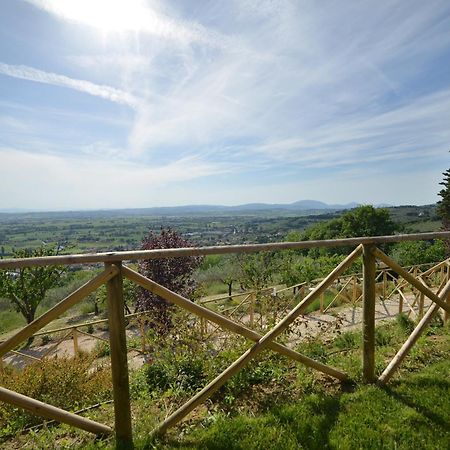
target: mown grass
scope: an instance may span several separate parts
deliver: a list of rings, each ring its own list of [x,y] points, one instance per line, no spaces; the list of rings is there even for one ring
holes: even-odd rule
[[[425,368],[421,373],[412,374],[384,389],[374,386],[360,386],[353,392],[330,395],[323,393],[312,393],[299,402],[276,408],[265,414],[254,417],[243,415],[231,418],[221,415],[207,428],[195,431],[182,439],[156,443],[155,448],[168,449],[206,449],[217,450],[270,449],[353,449],[357,448],[374,449],[447,449],[450,441],[450,406],[449,402],[450,384],[446,377],[450,370],[450,361],[442,361]]]
[[[349,449],[447,449],[450,441],[450,361],[448,357],[450,349],[450,327],[437,319],[414,348],[399,372],[386,388],[361,384],[361,333],[355,331],[343,333],[335,340],[320,342],[314,339],[299,346],[301,352],[346,371],[352,379],[351,383],[341,384],[271,352],[266,352],[223,387],[216,395],[160,440],[153,440],[149,437],[153,427],[240,354],[241,348],[209,357],[199,353],[199,347],[191,357],[183,352],[166,357],[162,364],[137,370],[131,374],[133,421],[136,448],[145,449]],[[3,447],[56,448],[114,448],[113,439],[96,440],[90,435],[62,425],[3,441]],[[402,316],[397,321],[377,327],[376,371],[379,375],[410,332],[413,322]],[[87,416],[104,423],[113,423],[113,411],[111,405],[91,412]]]

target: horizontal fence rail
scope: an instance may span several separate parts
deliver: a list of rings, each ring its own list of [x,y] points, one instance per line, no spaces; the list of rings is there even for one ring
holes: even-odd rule
[[[330,248],[347,246],[352,247],[362,244],[371,244],[375,245],[408,241],[443,239],[450,239],[450,232],[429,232],[431,233],[403,234],[386,236],[360,237],[330,240],[318,240],[261,244],[232,245],[224,246],[195,247],[131,251],[111,252],[91,254],[63,255],[28,258],[6,259],[0,260],[0,269],[6,269],[54,265],[71,265],[75,264],[116,262],[179,257],[208,255],[217,254],[250,253],[262,251],[297,250],[316,248]]]
[[[204,339],[211,328],[225,330],[253,341],[253,345],[205,387],[158,425],[153,433],[160,434],[181,421],[189,413],[208,398],[263,350],[269,349],[341,381],[349,378],[345,372],[312,359],[275,340],[305,314],[307,309],[315,301],[320,301],[320,312],[325,313],[337,299],[348,299],[353,306],[362,299],[363,359],[363,378],[365,382],[377,382],[381,384],[388,382],[439,309],[444,309],[447,319],[450,312],[450,272],[448,259],[424,271],[415,266],[405,269],[377,247],[382,244],[406,241],[438,239],[450,239],[450,231],[418,234],[354,238],[333,240],[187,248],[75,255],[64,255],[34,258],[0,260],[0,270],[39,266],[104,263],[104,271],[86,283],[41,316],[0,344],[0,358],[9,352],[33,359],[39,359],[14,349],[30,336],[69,331],[62,339],[73,337],[75,355],[78,348],[78,335],[88,334],[77,330],[91,323],[78,324],[47,331],[39,331],[103,284],[107,286],[107,303],[115,418],[115,433],[117,445],[123,448],[132,447],[132,430],[128,370],[123,293],[123,281],[124,277],[172,304],[176,305],[199,319]],[[281,289],[271,288],[219,297],[196,303],[170,290],[124,265],[124,261],[182,257],[213,254],[246,253],[262,251],[297,250],[325,247],[343,247],[353,248],[350,254],[323,279],[314,284],[301,283]],[[420,322],[378,379],[375,373],[375,302],[378,297],[384,302],[395,294],[399,294],[399,313],[406,304],[409,313],[414,313]],[[98,434],[112,433],[112,428],[0,387],[0,400],[48,418]],[[293,288],[294,292],[284,305],[281,318],[274,314],[273,322],[265,323],[263,305],[258,296],[266,296],[275,304]],[[363,274],[343,275],[360,255],[363,259]],[[215,311],[203,305],[208,303],[215,307],[222,301],[229,301],[240,296],[239,303]],[[248,308],[247,323],[240,321],[234,316],[244,307]],[[324,302],[326,292],[335,296],[325,309]],[[425,297],[431,305],[425,313]],[[259,319],[259,332],[253,329]],[[377,262],[384,263],[383,267],[377,269]],[[410,289],[408,296],[404,290],[408,285]],[[99,319],[91,324],[105,322]]]

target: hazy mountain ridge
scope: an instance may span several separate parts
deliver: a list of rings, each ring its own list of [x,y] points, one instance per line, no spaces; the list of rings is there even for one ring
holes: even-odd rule
[[[288,211],[292,212],[299,211],[303,212],[308,211],[312,212],[317,211],[350,209],[358,206],[359,204],[355,202],[344,204],[328,204],[320,201],[312,200],[300,200],[295,202],[287,204],[279,203],[252,203],[232,206],[220,205],[190,205],[161,207],[112,209],[52,211],[40,211],[12,210],[10,209],[0,210],[0,214],[4,216],[32,214],[34,216],[45,215],[49,214],[59,216],[98,215],[167,215],[221,213],[234,213],[272,211]]]

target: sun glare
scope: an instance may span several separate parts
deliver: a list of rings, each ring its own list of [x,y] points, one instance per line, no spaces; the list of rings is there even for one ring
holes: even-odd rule
[[[73,21],[97,28],[105,32],[122,31],[138,31],[142,29],[147,29],[160,26],[157,16],[140,0],[45,0],[40,3],[44,8],[53,12],[67,20]]]

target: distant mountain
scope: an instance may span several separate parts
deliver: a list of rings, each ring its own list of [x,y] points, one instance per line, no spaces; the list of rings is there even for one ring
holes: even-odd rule
[[[289,213],[302,212],[317,213],[325,211],[332,211],[350,209],[359,206],[354,202],[346,204],[327,204],[323,202],[312,200],[301,200],[296,202],[288,204],[252,203],[232,206],[218,205],[192,205],[161,207],[116,209],[106,210],[62,211],[55,211],[51,212],[37,211],[13,210],[0,210],[1,215],[29,214],[35,216],[46,216],[50,214],[53,216],[75,217],[90,216],[96,217],[101,216],[122,216],[148,215],[157,216],[169,215],[224,214],[238,214],[271,212],[284,212]]]

